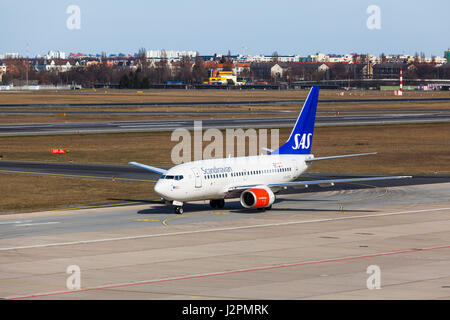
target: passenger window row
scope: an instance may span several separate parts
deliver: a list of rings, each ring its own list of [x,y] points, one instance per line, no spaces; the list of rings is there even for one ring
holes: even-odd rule
[[[204,178],[207,179],[225,178],[228,177],[228,174],[226,173],[222,174],[219,174],[205,175]]]
[[[273,173],[282,172],[288,172],[292,171],[292,168],[288,167],[288,168],[265,169],[261,170],[256,170],[237,172],[233,172],[230,174],[232,178],[233,177],[242,176],[257,175]],[[225,173],[223,174],[219,174],[205,175],[204,178],[207,179],[227,178],[229,174]]]

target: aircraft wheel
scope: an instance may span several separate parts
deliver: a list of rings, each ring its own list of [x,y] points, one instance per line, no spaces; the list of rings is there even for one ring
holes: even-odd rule
[[[219,199],[221,200],[217,200],[217,207],[220,208],[224,208],[225,204],[225,203],[224,199]]]
[[[218,205],[217,201],[215,200],[210,200],[210,204],[211,208],[216,208]]]
[[[175,213],[177,214],[181,214],[179,215],[183,214],[184,211],[182,207],[178,206],[176,207],[175,208]]]

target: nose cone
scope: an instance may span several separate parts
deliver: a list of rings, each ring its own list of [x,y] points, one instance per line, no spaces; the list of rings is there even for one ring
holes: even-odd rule
[[[160,196],[164,198],[166,193],[166,191],[164,187],[163,183],[160,182],[162,181],[158,181],[155,186],[154,189],[155,193],[156,193]]]

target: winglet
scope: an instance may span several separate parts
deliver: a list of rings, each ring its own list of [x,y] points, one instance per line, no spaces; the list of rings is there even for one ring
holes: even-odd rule
[[[129,162],[129,164],[134,166],[139,167],[143,169],[151,171],[162,175],[166,173],[167,171],[167,170],[160,168],[155,167],[146,165],[140,163],[134,162]]]
[[[273,152],[275,150],[263,147],[261,149],[268,152],[269,153]]]

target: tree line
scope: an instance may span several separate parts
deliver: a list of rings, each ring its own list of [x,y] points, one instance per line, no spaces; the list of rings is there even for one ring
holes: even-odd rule
[[[163,84],[169,82],[181,82],[188,85],[202,83],[208,80],[209,70],[205,67],[203,59],[198,55],[193,62],[189,57],[182,57],[179,62],[170,63],[166,57],[162,57],[160,61],[149,63],[144,54],[134,59],[134,65],[110,66],[105,57],[97,64],[72,69],[66,72],[48,71],[37,71],[29,65],[27,60],[19,59],[8,61],[8,67],[7,72],[3,74],[2,82],[7,85],[15,80],[23,80],[27,79],[32,83],[44,85],[77,84],[87,87],[92,87],[97,84],[112,84],[117,85],[121,88],[140,89],[145,89],[154,84]],[[364,67],[369,64],[363,63],[345,64],[341,63],[329,64],[329,68],[324,71],[317,70],[319,64],[297,63],[277,63],[284,69],[280,77],[274,77],[270,68],[277,62],[273,61],[268,63],[253,63],[250,68],[243,69],[238,76],[250,82],[263,81],[272,84],[283,82],[290,83],[303,80],[311,81],[361,79],[370,77]],[[402,70],[405,79],[450,79],[450,64],[439,66],[428,63],[412,63]],[[223,70],[232,70],[234,64],[230,56],[223,56],[220,61],[223,65]]]

